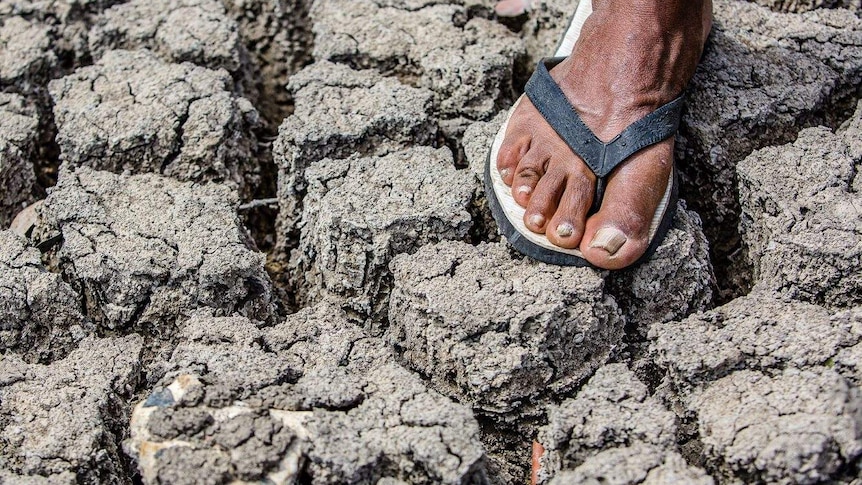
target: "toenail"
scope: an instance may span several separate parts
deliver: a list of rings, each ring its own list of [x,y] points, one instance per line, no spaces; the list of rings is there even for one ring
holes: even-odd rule
[[[618,229],[611,227],[605,227],[598,230],[595,234],[589,246],[591,248],[599,248],[603,249],[613,256],[627,240],[627,238],[623,232]]]
[[[499,172],[502,179],[503,177],[503,179],[507,178],[510,173],[510,169],[506,168],[504,168]]]
[[[557,234],[561,237],[569,237],[573,234],[574,230],[572,224],[568,223],[562,223],[557,226]]]
[[[531,216],[530,216],[529,220],[532,225],[538,228],[542,227],[545,221],[545,218],[540,214],[535,214]]]
[[[526,195],[530,194],[532,192],[532,188],[528,186],[520,186],[518,189],[518,193]]]

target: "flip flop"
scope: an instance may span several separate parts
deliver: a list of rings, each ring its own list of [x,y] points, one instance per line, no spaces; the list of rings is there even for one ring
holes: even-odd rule
[[[591,215],[600,209],[607,180],[612,170],[638,151],[674,136],[679,126],[684,100],[682,95],[630,125],[613,139],[605,144],[586,125],[548,72],[571,53],[584,22],[592,12],[591,0],[582,0],[563,37],[553,58],[544,59],[538,63],[536,70],[525,87],[525,94],[518,99],[497,134],[487,158],[484,177],[486,196],[494,218],[502,234],[513,248],[534,259],[551,264],[569,266],[592,266],[578,249],[566,249],[553,244],[545,235],[531,232],[524,223],[525,209],[515,201],[510,187],[504,183],[496,167],[496,160],[512,115],[526,95],[549,124],[566,143],[574,153],[581,157],[598,179]],[[649,233],[650,243],[645,253],[632,266],[647,260],[659,246],[670,228],[676,210],[678,194],[677,168],[674,164],[663,197],[652,219]]]

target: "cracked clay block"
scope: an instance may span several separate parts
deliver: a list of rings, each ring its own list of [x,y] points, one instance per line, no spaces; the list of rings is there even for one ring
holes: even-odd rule
[[[608,292],[615,297],[626,318],[627,325],[635,327],[640,335],[646,337],[650,324],[680,319],[690,314],[705,310],[711,306],[715,279],[709,255],[709,246],[703,231],[700,217],[693,211],[687,210],[685,202],[680,200],[670,231],[649,260],[627,271],[612,272],[608,279]]]
[[[59,270],[85,295],[88,316],[102,328],[154,328],[169,335],[179,316],[196,308],[210,308],[221,314],[242,313],[259,320],[267,320],[272,310],[272,287],[263,266],[265,257],[247,246],[248,238],[235,213],[236,197],[229,189],[215,184],[199,185],[180,182],[153,174],[118,175],[82,167],[75,170],[62,170],[58,182],[40,211],[45,232],[60,233],[63,241],[57,252]]]
[[[51,49],[51,39],[49,27],[37,21],[31,21],[19,16],[11,16],[4,12],[6,6],[0,5],[0,90],[5,90],[9,87],[24,94],[29,94],[38,90],[39,86],[49,79],[57,68],[58,61],[55,54]]]
[[[158,173],[186,181],[221,181],[239,189],[245,196],[259,181],[257,161],[252,157],[256,142],[251,130],[258,124],[258,114],[248,101],[231,93],[232,81],[226,72],[209,70],[188,63],[168,65],[147,51],[109,51],[93,66],[78,69],[72,74],[49,84],[58,131],[57,138],[63,162],[72,166],[83,166],[115,172]]]
[[[855,323],[853,312],[831,312],[821,307],[799,302],[784,301],[767,292],[755,292],[713,310],[691,316],[682,321],[657,324],[650,330],[651,350],[656,363],[668,369],[676,386],[681,389],[699,388],[738,369],[777,369],[789,367],[804,369],[827,365],[841,351],[859,342],[862,325]]]
[[[778,292],[788,297],[831,306],[846,306],[862,304],[862,219],[859,212],[862,205],[862,196],[854,184],[858,184],[862,147],[857,140],[861,137],[862,104],[851,123],[836,133],[822,127],[803,130],[793,144],[766,148],[754,153],[738,165],[740,200],[743,212],[740,229],[754,267],[757,284]]]
[[[719,463],[718,469],[767,483],[788,484],[808,484],[819,483],[833,477],[846,465],[854,462],[862,452],[862,402],[858,389],[833,370],[820,367],[809,370],[788,369],[771,374],[750,370],[741,370],[714,382],[702,392],[692,397],[689,406],[698,415],[699,429],[705,456]]]
[[[0,355],[0,450],[0,479],[9,484],[28,483],[109,483],[124,484],[129,483],[119,442],[129,415],[124,401],[133,393],[140,373],[139,361],[142,348],[141,337],[134,335],[122,338],[85,338],[77,349],[64,358],[48,365],[23,363],[15,354]]]
[[[458,4],[389,7],[379,5],[372,0],[324,0],[315,2],[310,10],[315,38],[314,58],[348,63],[355,67],[374,68],[386,73],[393,72],[435,92],[435,108],[443,118],[485,119],[496,113],[501,102],[509,102],[514,59],[523,53],[522,42],[502,24],[482,18],[471,18],[467,8]]]
[[[707,215],[707,236],[714,241],[726,236],[739,211],[734,182],[736,164],[753,150],[767,145],[791,141],[802,126],[824,116],[823,111],[841,102],[857,88],[862,76],[862,54],[858,47],[862,42],[862,20],[847,10],[823,10],[801,14],[776,13],[746,1],[721,0],[714,3],[714,28],[698,69],[687,91],[687,107],[677,141],[677,155],[685,175],[684,186],[699,196],[688,198],[696,210]]]
[[[704,444],[706,458],[726,474],[742,477],[756,477],[769,483],[815,483],[831,477],[846,463],[852,462],[862,452],[862,409],[857,387],[850,383],[855,375],[852,355],[860,338],[860,317],[852,312],[831,313],[826,309],[805,303],[779,300],[769,293],[756,292],[709,312],[692,316],[683,321],[654,325],[650,332],[651,350],[657,364],[667,369],[669,378],[685,409],[697,416],[701,440]]]
[[[421,380],[395,363],[386,344],[345,320],[337,308],[323,304],[300,311],[274,327],[262,330],[243,318],[193,318],[184,328],[161,385],[135,407],[131,423],[131,438],[125,446],[137,460],[144,483],[159,483],[178,476],[185,479],[174,483],[192,483],[204,477],[217,477],[219,482],[237,479],[253,481],[269,479],[272,483],[294,483],[300,470],[308,483],[377,483],[383,477],[413,483],[480,483],[484,480],[483,457],[478,425],[469,410],[426,388]]]
[[[824,8],[846,8],[854,10],[859,10],[862,6],[861,0],[753,0],[754,2],[776,11],[787,12],[801,12]]]
[[[537,439],[546,450],[542,458],[542,473],[545,478],[552,477],[561,470],[571,470],[603,451],[637,443],[654,445],[660,450],[670,451],[676,447],[676,416],[656,398],[649,395],[647,388],[625,364],[608,364],[598,369],[576,396],[550,408],[548,412],[548,424],[541,428]]]
[[[588,458],[581,464],[572,470],[559,473],[548,484],[553,485],[583,484],[588,485],[662,485],[675,484],[698,485],[713,485],[715,481],[701,469],[689,465],[680,454],[657,446],[637,442],[631,445],[608,449]]]
[[[585,268],[552,266],[514,258],[504,244],[482,244],[475,246],[458,242],[445,242],[421,248],[416,254],[397,256],[390,265],[394,276],[389,312],[390,327],[388,337],[406,364],[428,378],[437,390],[489,413],[509,413],[570,390],[606,360],[612,348],[620,344],[623,332],[623,319],[613,298],[606,294],[603,280],[596,271]]]
[[[11,231],[0,231],[0,353],[13,352],[21,353],[27,361],[50,361],[65,353],[76,341],[82,339],[89,326],[80,312],[82,302],[69,285],[62,281],[60,275],[49,272],[43,267],[38,249],[27,247],[25,240]]]
[[[227,13],[221,2],[217,0],[135,0],[108,8],[96,21],[89,35],[90,52],[95,59],[101,58],[105,52],[115,49],[132,49],[147,48],[167,62],[189,62],[212,69],[223,68],[234,75],[238,72],[243,62],[237,23]]]
[[[33,166],[33,157],[37,138],[38,119],[34,111],[22,97],[12,94],[0,93],[0,186],[3,190],[0,194],[0,230],[8,227],[16,214],[35,199],[33,191],[36,181]]]
[[[355,156],[342,160],[323,160],[309,167],[306,173],[309,185],[304,204],[300,244],[292,260],[294,278],[306,293],[305,299],[315,301],[328,294],[347,299],[345,305],[361,317],[375,317],[367,322],[373,335],[383,331],[375,324],[386,312],[391,281],[388,264],[395,255],[415,251],[422,246],[444,240],[464,240],[473,222],[468,211],[473,194],[468,173],[455,169],[449,148],[417,147],[380,157],[359,158]]]
[[[437,125],[429,116],[433,94],[427,90],[410,87],[393,78],[383,76],[371,70],[355,71],[346,66],[322,61],[311,65],[290,78],[288,86],[295,99],[295,112],[284,120],[273,148],[274,159],[279,169],[278,193],[280,209],[279,220],[283,232],[293,227],[301,215],[300,199],[306,188],[304,171],[313,162],[327,158],[344,158],[355,153],[366,155],[380,155],[416,144],[431,144],[436,137]]]
[[[0,25],[9,20],[18,25],[9,32],[15,35],[0,34],[0,38],[6,37],[10,50],[0,49],[0,65],[13,65],[27,68],[14,70],[23,74],[15,85],[22,94],[32,94],[41,90],[49,80],[70,69],[91,63],[88,45],[88,33],[94,19],[101,11],[124,0],[0,0]]]

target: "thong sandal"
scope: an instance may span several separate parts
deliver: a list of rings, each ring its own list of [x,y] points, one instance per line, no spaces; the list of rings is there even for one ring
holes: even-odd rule
[[[548,71],[571,53],[584,21],[592,13],[591,0],[582,0],[553,58],[544,59],[538,63],[536,70],[525,87],[525,95],[521,96],[509,112],[509,116],[498,132],[487,158],[484,177],[486,194],[493,215],[501,232],[516,250],[537,260],[551,264],[571,266],[592,266],[578,249],[566,249],[553,244],[545,235],[532,232],[523,224],[525,209],[514,200],[509,186],[504,183],[496,167],[496,160],[512,114],[526,95],[548,123],[575,154],[579,156],[597,177],[597,185],[591,214],[597,212],[601,205],[608,177],[616,167],[638,151],[674,136],[678,128],[684,103],[682,95],[630,125],[612,140],[604,143],[587,127]],[[649,232],[650,243],[645,253],[632,266],[649,258],[661,243],[670,228],[676,209],[678,194],[677,170],[674,164],[663,197],[652,219]]]

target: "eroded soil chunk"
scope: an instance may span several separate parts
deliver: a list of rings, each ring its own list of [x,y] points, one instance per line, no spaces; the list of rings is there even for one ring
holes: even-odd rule
[[[490,413],[528,412],[531,404],[545,401],[570,389],[587,377],[606,360],[612,348],[620,343],[623,330],[623,319],[613,298],[605,292],[604,281],[596,271],[585,268],[557,267],[514,258],[503,244],[482,244],[477,247],[456,241],[422,247],[416,254],[399,256],[391,263],[395,284],[390,299],[390,342],[397,347],[407,365],[427,377],[438,390]]]
[[[226,72],[209,70],[188,63],[167,64],[148,51],[108,51],[95,65],[79,69],[70,75],[49,84],[58,132],[57,138],[63,162],[74,167],[82,166],[119,173],[158,173],[186,181],[220,181],[237,188],[242,195],[247,195],[258,182],[258,165],[253,155],[256,142],[251,130],[258,124],[258,114],[247,100],[231,93],[232,81]]]
[[[424,245],[444,240],[465,240],[472,223],[468,209],[472,195],[468,174],[454,169],[450,150],[418,147],[384,156],[364,158],[353,157],[343,160],[326,159],[309,168],[306,175],[309,181],[308,193],[305,199],[300,247],[293,257],[294,277],[298,284],[307,291],[306,299],[314,301],[328,294],[348,299],[345,305],[361,316],[373,316],[375,321],[385,314],[391,282],[388,264],[396,254],[415,251]],[[379,335],[381,328],[370,328],[371,332]]]
[[[187,184],[153,174],[130,176],[82,168],[64,171],[41,211],[44,231],[62,235],[62,243],[57,251],[58,269],[85,295],[88,315],[101,327],[109,329],[147,329],[165,337],[170,335],[179,317],[197,308],[208,308],[220,314],[239,312],[263,322],[269,318],[273,309],[271,283],[263,267],[265,256],[247,247],[248,238],[235,213],[236,196],[224,186]]]
[[[243,318],[198,318],[186,324],[161,386],[135,408],[129,449],[136,455],[145,483],[158,483],[172,477],[218,476],[222,480],[270,480],[277,483],[291,483],[302,466],[310,483],[375,483],[386,476],[412,483],[464,483],[484,477],[478,426],[469,410],[426,388],[420,379],[399,366],[382,340],[369,337],[358,327],[346,321],[337,307],[322,304],[297,313],[273,328],[262,330]]]

